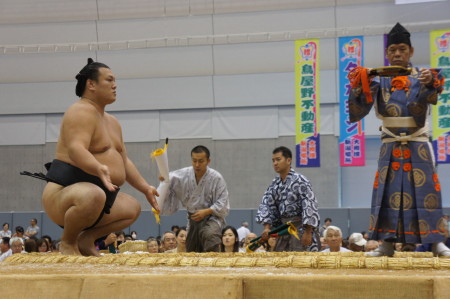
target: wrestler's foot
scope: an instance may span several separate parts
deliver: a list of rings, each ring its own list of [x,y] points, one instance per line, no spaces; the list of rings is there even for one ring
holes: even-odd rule
[[[97,250],[94,243],[95,239],[90,238],[89,234],[85,232],[81,232],[78,238],[78,247],[82,255],[87,256],[100,256],[100,255]]]
[[[440,243],[433,243],[432,246],[432,251],[435,257],[450,257],[450,249],[442,242],[438,242]]]
[[[382,245],[378,248],[373,251],[365,253],[365,256],[378,257],[387,256],[392,257],[394,254],[394,246],[392,242],[389,242],[383,241]]]
[[[80,255],[81,257],[81,254],[76,244],[70,244],[64,241],[61,241],[59,247],[59,251],[64,255]]]

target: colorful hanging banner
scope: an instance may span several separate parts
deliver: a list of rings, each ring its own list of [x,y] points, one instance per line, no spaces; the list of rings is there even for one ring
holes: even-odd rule
[[[430,32],[430,54],[431,52],[430,64],[431,68],[440,68],[445,78],[444,89],[441,95],[439,95],[437,105],[434,105],[432,109],[433,128],[433,146],[437,163],[450,163],[450,29],[446,30],[438,30]]]
[[[320,167],[320,92],[320,81],[319,72],[320,68],[319,49],[319,40],[315,39],[309,40],[299,40],[295,41],[295,64],[296,122],[296,167]]]
[[[339,78],[340,126],[340,135],[339,139],[340,159],[340,166],[365,166],[365,145],[364,120],[354,123],[350,122],[348,106],[348,98],[351,90],[351,86],[347,76],[350,70],[357,66],[362,66],[363,62],[363,36],[358,36],[354,37],[339,37]]]

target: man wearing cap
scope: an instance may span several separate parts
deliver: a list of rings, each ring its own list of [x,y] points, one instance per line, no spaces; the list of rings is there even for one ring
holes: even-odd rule
[[[349,238],[348,240],[349,242],[348,248],[352,251],[357,252],[363,252],[367,241],[366,241],[361,233],[352,233]]]
[[[410,61],[414,53],[410,40],[410,33],[398,22],[388,34],[386,56],[391,66],[412,68],[411,74],[407,76],[387,77],[369,77],[370,92],[363,92],[364,84],[353,86],[349,98],[350,121],[356,122],[365,117],[373,106],[375,106],[377,117],[382,120],[381,133],[382,145],[380,151],[378,166],[374,181],[369,231],[371,240],[383,240],[383,244],[374,251],[365,254],[372,256],[392,256],[394,253],[393,242],[412,243],[432,243],[435,256],[450,256],[450,251],[443,243],[445,232],[445,219],[443,219],[440,186],[438,176],[436,172],[432,146],[429,140],[427,119],[429,104],[436,104],[438,94],[442,92],[443,78],[439,69],[413,68]]]

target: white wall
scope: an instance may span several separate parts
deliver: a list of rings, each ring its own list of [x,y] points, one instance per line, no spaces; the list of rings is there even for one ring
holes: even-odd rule
[[[321,134],[338,136],[337,40],[338,36],[365,35],[365,66],[375,67],[383,64],[383,48],[382,36],[398,21],[410,29],[415,50],[414,64],[429,65],[429,30],[450,28],[450,1],[397,6],[388,0],[310,0],[306,1],[290,0],[152,0],[109,1],[105,0],[3,0],[0,6],[0,145],[18,145],[43,144],[57,140],[61,115],[76,98],[74,93],[76,73],[84,66],[88,57],[109,64],[118,79],[118,101],[108,108],[123,122],[125,142],[148,142],[157,141],[168,136],[175,139],[206,138],[219,140],[275,138],[294,135],[294,40],[304,38],[321,38]],[[352,205],[350,181],[344,180],[342,187],[344,202],[338,195],[334,205]],[[378,136],[378,122],[372,114],[366,120],[367,136]]]

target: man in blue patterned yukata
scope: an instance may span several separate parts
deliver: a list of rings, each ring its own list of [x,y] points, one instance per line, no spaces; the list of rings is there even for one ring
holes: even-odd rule
[[[434,156],[432,146],[429,140],[427,119],[429,104],[436,104],[438,95],[442,90],[442,77],[438,69],[413,68],[410,62],[415,50],[411,45],[409,32],[398,22],[388,34],[386,56],[391,66],[398,66],[412,68],[411,74],[407,76],[387,77],[369,77],[371,91],[364,91],[364,82],[352,82],[352,88],[349,98],[350,120],[355,123],[367,115],[374,105],[377,117],[382,120],[381,133],[382,145],[380,151],[377,171],[374,182],[369,230],[371,239],[384,241],[377,250],[365,254],[372,256],[392,256],[394,252],[393,242],[412,243],[431,243],[435,256],[450,256],[450,251],[443,243],[446,231],[446,222],[443,217],[442,210],[440,186],[434,163]],[[370,72],[366,69],[360,68],[361,71]]]
[[[320,220],[316,198],[310,183],[306,177],[297,173],[291,168],[292,152],[287,148],[282,146],[273,150],[272,161],[274,169],[279,175],[272,182],[264,194],[255,219],[259,223],[264,224],[264,230],[262,234],[262,238],[268,238],[268,232],[272,229],[280,225],[289,221],[293,223],[297,228],[300,236],[300,241],[291,235],[282,236],[278,239],[275,250],[279,252],[286,251],[318,251],[320,247],[319,243],[320,239],[318,233],[318,229]]]

